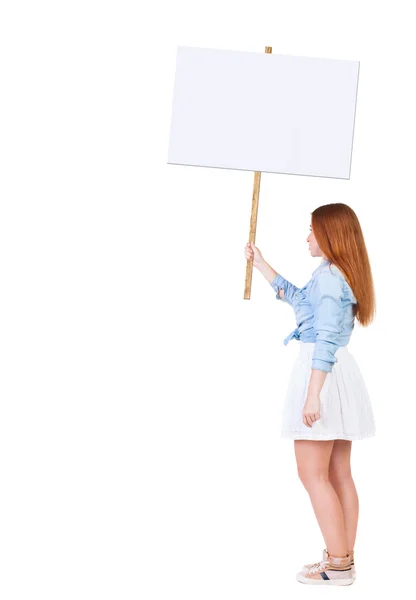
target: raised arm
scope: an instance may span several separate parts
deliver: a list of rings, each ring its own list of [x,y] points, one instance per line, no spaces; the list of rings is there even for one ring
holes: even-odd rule
[[[292,303],[294,295],[299,289],[275,271],[264,259],[259,249],[252,243],[247,243],[245,249],[245,255],[248,260],[253,260],[253,264],[264,276],[276,292],[276,298],[285,301],[290,304]]]
[[[291,283],[278,273],[264,260],[259,264],[258,268],[276,292],[276,298],[285,301],[290,304],[292,304],[294,295],[299,289],[295,285]]]
[[[294,296],[300,289],[287,280],[280,274],[276,274],[274,278],[270,283],[272,287],[276,292],[276,298],[279,299],[284,300],[289,304],[293,305],[293,300]]]

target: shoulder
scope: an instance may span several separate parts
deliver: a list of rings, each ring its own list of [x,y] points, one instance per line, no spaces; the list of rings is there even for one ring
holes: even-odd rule
[[[332,263],[325,262],[318,267],[312,274],[312,279],[317,279],[324,280],[333,277],[343,281],[345,281],[345,277],[341,270],[334,264]]]
[[[325,263],[322,267],[318,274],[324,274],[335,277],[343,281],[345,281],[345,277],[341,270],[334,264],[330,263]]]
[[[323,294],[328,294],[342,297],[344,292],[346,281],[344,276],[341,270],[333,264],[329,263],[325,263],[315,270],[312,277],[312,288],[314,292],[320,295]]]
[[[335,265],[331,263],[324,263],[318,267],[315,271],[312,278],[310,287],[312,296],[316,298],[325,295],[327,295],[341,299],[347,303],[357,304],[357,300],[351,288],[342,271]]]

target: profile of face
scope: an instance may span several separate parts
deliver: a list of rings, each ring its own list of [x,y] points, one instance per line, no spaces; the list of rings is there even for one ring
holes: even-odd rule
[[[324,259],[326,258],[322,251],[321,250],[316,240],[314,233],[313,234],[312,223],[310,226],[310,232],[306,240],[309,245],[309,249],[312,257],[321,257]]]

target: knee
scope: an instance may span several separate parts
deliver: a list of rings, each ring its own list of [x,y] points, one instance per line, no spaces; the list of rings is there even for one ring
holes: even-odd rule
[[[298,476],[300,480],[306,489],[309,489],[313,487],[318,484],[325,483],[329,481],[329,474],[327,470],[316,469],[312,470],[309,468],[298,467]]]
[[[347,484],[352,482],[352,476],[350,468],[336,469],[338,468],[329,468],[329,479],[332,484],[338,486]]]

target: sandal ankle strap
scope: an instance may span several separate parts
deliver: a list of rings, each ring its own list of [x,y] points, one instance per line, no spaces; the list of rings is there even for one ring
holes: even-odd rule
[[[339,567],[346,567],[350,566],[351,561],[351,557],[349,554],[345,557],[336,557],[332,555],[328,554],[328,559],[327,559],[331,564],[331,565]]]

